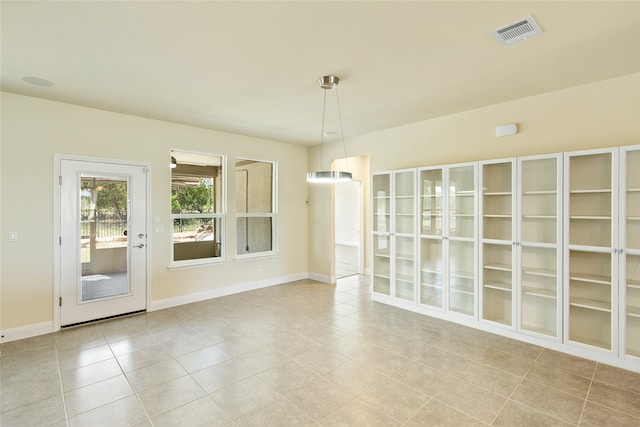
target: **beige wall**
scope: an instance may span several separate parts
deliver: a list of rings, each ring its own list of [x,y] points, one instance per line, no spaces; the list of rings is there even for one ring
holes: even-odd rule
[[[527,98],[368,134],[347,140],[347,156],[369,155],[371,172],[501,158],[636,144],[640,144],[640,72],[617,78]],[[322,226],[314,223],[310,229],[310,242],[315,259],[310,261],[310,269],[320,275],[330,275],[331,256],[330,247],[325,242],[325,228],[332,225],[325,220],[330,217],[330,193],[325,188],[309,192],[313,218],[322,221]],[[494,135],[496,126],[516,122],[521,130],[516,136],[498,138]],[[326,144],[322,159],[336,159],[342,157],[344,152],[342,143]],[[310,152],[309,165],[317,164],[320,152],[317,148]],[[370,261],[370,244],[367,244],[367,261]],[[371,234],[371,227],[369,222],[366,228],[367,237]],[[365,215],[370,218],[370,207]]]
[[[1,100],[1,218],[0,330],[53,321],[53,230],[54,153],[151,162],[152,173],[151,192],[151,258],[152,300],[158,301],[224,287],[302,274],[308,272],[307,211],[306,207],[307,187],[304,177],[307,170],[307,148],[298,146],[180,125],[22,96],[3,92]],[[224,154],[228,156],[228,196],[227,246],[232,258],[235,246],[235,196],[231,189],[235,188],[234,156],[277,161],[279,174],[279,254],[274,257],[225,263],[203,267],[168,270],[171,242],[169,153],[171,148]],[[18,231],[19,240],[15,242],[7,242],[8,231]],[[164,233],[154,233],[155,225],[164,225]],[[159,223],[153,221],[157,214]]]

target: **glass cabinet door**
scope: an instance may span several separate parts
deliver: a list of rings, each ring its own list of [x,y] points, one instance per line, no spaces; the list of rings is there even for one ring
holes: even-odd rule
[[[561,286],[561,263],[559,255],[560,231],[560,210],[561,159],[560,155],[546,158],[527,158],[519,159],[519,213],[520,219],[519,240],[519,281],[520,285],[519,316],[519,329],[553,337],[558,337],[560,328],[559,301]]]
[[[624,237],[624,250],[621,255],[623,265],[621,275],[624,279],[620,286],[622,295],[621,304],[625,314],[622,339],[624,344],[624,354],[629,356],[640,357],[640,147],[621,151],[624,158],[624,184],[623,193],[625,209],[623,229]]]
[[[415,284],[416,280],[415,263],[415,215],[416,209],[415,174],[414,170],[394,172],[394,203],[393,230],[392,235],[394,246],[393,268],[395,297],[409,301],[415,301]]]
[[[568,174],[567,184],[568,188],[568,255],[568,340],[610,350],[612,349],[612,279],[614,264],[612,223],[614,216],[614,206],[612,199],[615,193],[614,182],[614,153],[610,150],[597,152],[567,154]]]
[[[372,181],[373,241],[373,277],[372,284],[373,292],[389,296],[391,295],[391,240],[390,236],[391,230],[391,177],[389,173],[373,175]]]
[[[447,253],[448,310],[471,316],[475,315],[476,239],[476,208],[477,204],[476,195],[476,164],[471,165],[455,166],[448,168],[447,195],[448,220],[447,225],[448,236],[447,241]]]
[[[419,222],[420,242],[420,304],[439,308],[443,308],[444,267],[443,258],[443,225],[444,220],[443,213],[444,206],[443,201],[444,192],[443,183],[443,169],[427,169],[419,171],[419,181],[420,191],[419,195],[420,211]]]
[[[483,223],[482,232],[482,277],[482,318],[509,326],[513,325],[513,258],[514,238],[513,223],[514,200],[513,195],[513,161],[482,164],[482,219]]]

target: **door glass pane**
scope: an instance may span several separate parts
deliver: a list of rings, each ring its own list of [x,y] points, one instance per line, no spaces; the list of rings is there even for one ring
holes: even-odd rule
[[[424,170],[420,172],[420,193],[421,230],[421,234],[430,235],[442,235],[443,218],[442,213],[442,169],[434,169],[432,170]]]
[[[522,251],[521,274],[521,325],[523,329],[554,337],[557,335],[557,286],[558,282],[557,271],[557,253],[556,248],[533,247],[523,246]]]
[[[475,171],[473,166],[450,168],[449,179],[449,237],[462,237],[473,238],[475,234]]]
[[[390,232],[390,176],[386,174],[384,175],[375,175],[373,178],[373,213],[374,217],[373,224],[373,232],[387,233]]]
[[[80,301],[86,301],[128,294],[130,290],[128,272],[128,237],[127,233],[128,183],[125,178],[114,176],[100,176],[80,175],[80,234],[80,260],[82,267]]]
[[[558,180],[557,173],[557,159],[553,157],[546,159],[527,160],[522,162],[521,174],[522,178],[522,210],[521,214],[522,222],[522,242],[548,243],[553,244],[557,243],[557,207],[558,197],[557,184]]]
[[[421,241],[421,262],[420,303],[422,304],[442,308],[443,302],[443,275],[442,242],[444,241],[439,238],[423,238]]]
[[[640,255],[626,255],[626,292],[625,296],[626,300],[626,354],[640,357]]]
[[[475,306],[474,257],[474,241],[465,241],[449,240],[449,310],[468,315],[473,315]]]
[[[626,159],[626,249],[640,249],[640,150],[626,152]]]
[[[511,190],[512,186],[511,178],[512,170],[512,163],[506,163],[488,164],[483,166],[483,211],[483,233],[485,239],[508,240],[512,240],[512,194]]]
[[[598,154],[570,157],[569,202],[570,227],[569,232],[569,244],[586,246],[611,247],[611,236],[612,158],[611,153]]]

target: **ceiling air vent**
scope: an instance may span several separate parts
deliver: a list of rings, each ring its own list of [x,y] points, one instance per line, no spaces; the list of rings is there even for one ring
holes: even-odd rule
[[[541,33],[541,31],[539,27],[531,16],[529,16],[518,21],[492,31],[492,34],[503,44],[507,45],[524,40],[527,38],[532,37]]]

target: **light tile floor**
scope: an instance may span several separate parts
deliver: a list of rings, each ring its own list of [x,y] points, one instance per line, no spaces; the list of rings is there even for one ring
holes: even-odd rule
[[[391,426],[640,426],[640,374],[634,373],[376,303],[371,302],[365,277],[352,276],[332,285],[306,280],[130,317],[87,325],[47,335],[3,344],[0,348],[1,427],[22,426]]]

